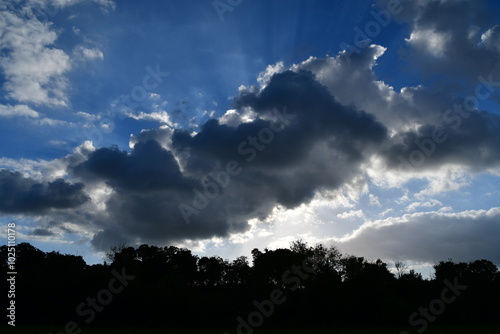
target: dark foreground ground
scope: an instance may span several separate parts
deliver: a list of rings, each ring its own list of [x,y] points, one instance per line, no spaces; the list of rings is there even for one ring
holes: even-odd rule
[[[346,334],[399,334],[406,331],[409,334],[418,333],[415,329],[409,328],[375,328],[353,329],[343,328],[345,329],[301,330],[261,330],[257,329],[252,332],[256,334]],[[95,328],[81,328],[80,334],[130,334],[134,333],[149,334],[161,334],[165,333],[172,334],[223,334],[228,332],[223,330],[198,330],[142,329],[118,329],[103,328],[99,329]],[[475,326],[471,327],[467,326],[460,327],[452,326],[430,326],[423,332],[427,334],[496,334],[500,333],[500,325],[496,326]],[[11,328],[0,327],[0,332],[5,333],[32,334],[60,334],[65,333],[63,328],[49,327],[9,327]],[[237,333],[236,329],[227,334]]]
[[[137,249],[130,247],[116,250],[110,258],[113,263],[87,266],[81,257],[60,254],[56,252],[45,253],[28,244],[18,244],[19,255],[16,268],[19,272],[14,285],[6,280],[0,280],[0,291],[15,291],[15,305],[16,327],[6,328],[7,317],[0,326],[0,333],[60,334],[195,333],[246,334],[265,333],[334,333],[361,334],[366,333],[421,334],[500,333],[500,272],[495,264],[487,260],[478,260],[469,263],[442,261],[434,265],[435,273],[431,279],[424,279],[412,270],[397,276],[388,270],[388,265],[380,260],[374,262],[351,255],[342,255],[334,248],[326,248],[320,245],[310,247],[303,243],[298,242],[287,249],[252,251],[253,266],[244,258],[228,262],[219,257],[199,258],[186,249],[142,245]],[[188,328],[192,331],[180,331]]]

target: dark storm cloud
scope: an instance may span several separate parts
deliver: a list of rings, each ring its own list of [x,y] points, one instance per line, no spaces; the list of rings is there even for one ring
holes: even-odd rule
[[[164,147],[169,147],[171,142],[171,138],[173,131],[170,127],[163,127],[162,128],[142,130],[139,134],[135,135],[131,135],[130,143],[135,146],[139,142],[146,142],[150,140],[154,140],[161,144]]]
[[[130,153],[113,148],[102,148],[90,153],[87,160],[72,168],[72,174],[88,182],[103,181],[115,190],[106,202],[106,214],[98,219],[95,225],[101,229],[92,242],[95,247],[103,250],[114,244],[142,242],[160,244],[188,239],[203,239],[216,236],[227,237],[233,233],[246,231],[252,218],[265,219],[277,205],[293,208],[310,201],[319,190],[335,189],[349,182],[364,172],[361,167],[374,154],[382,156],[392,168],[401,166],[401,157],[407,160],[419,149],[425,160],[411,167],[416,169],[456,162],[481,169],[498,163],[499,126],[498,117],[484,112],[472,111],[465,114],[449,113],[429,119],[434,121],[423,125],[416,130],[399,132],[389,137],[386,127],[378,122],[375,115],[338,103],[326,86],[319,83],[311,72],[302,70],[284,72],[273,75],[265,88],[244,90],[234,101],[235,110],[242,113],[249,109],[256,115],[252,121],[229,125],[216,120],[207,121],[196,134],[183,130],[160,129],[144,131],[130,139],[134,146]],[[200,206],[200,194],[205,193],[207,187],[217,185],[213,175],[226,167],[229,161],[236,162],[240,172],[230,178],[228,185],[217,189],[217,193]],[[188,215],[188,222],[179,208],[180,203],[193,209]],[[447,96],[438,98],[440,106],[451,100]],[[412,94],[414,104],[422,100],[421,94]],[[415,112],[410,108],[400,112]],[[429,148],[429,140],[433,141],[433,148]],[[432,152],[426,152],[422,147],[428,147]]]
[[[465,77],[474,82],[478,75],[486,75],[494,72],[498,78],[500,71],[499,63],[500,49],[495,42],[498,38],[498,30],[497,26],[499,13],[486,0],[468,1],[441,1],[435,0],[422,2],[418,1],[406,0],[401,2],[402,12],[397,15],[396,19],[409,24],[411,29],[411,34],[408,42],[408,46],[403,53],[406,58],[411,61],[412,67],[419,63],[421,70],[430,75],[445,74],[450,78]],[[388,1],[386,0],[378,0],[382,8]],[[437,56],[431,54],[437,50],[443,51]],[[435,40],[434,36],[442,36]]]
[[[51,231],[47,229],[37,228],[33,230],[28,234],[36,236],[51,236],[55,235],[54,232]]]
[[[84,178],[97,178],[105,180],[109,185],[119,189],[138,190],[179,189],[184,189],[191,188],[197,184],[194,181],[183,176],[175,159],[172,153],[162,148],[158,142],[154,140],[149,140],[146,142],[140,142],[136,144],[130,154],[117,148],[101,148],[91,153],[89,159],[73,168],[73,173]]]
[[[248,227],[246,221],[238,219],[236,215],[228,216],[228,209],[219,201],[215,201],[204,210],[202,214],[192,216],[188,225],[177,208],[180,202],[191,203],[194,192],[184,193],[165,190],[157,193],[128,193],[124,192],[118,193],[107,202],[107,211],[110,215],[110,219],[106,224],[103,232],[96,235],[92,243],[97,247],[101,243],[107,248],[111,243],[104,243],[109,236],[115,239],[131,240],[136,241],[140,240],[152,243],[164,243],[187,239],[209,238],[214,236],[227,237],[230,232],[242,232]]]
[[[14,172],[4,169],[0,170],[0,211],[7,213],[42,213],[51,209],[66,209],[75,208],[90,200],[83,190],[84,184],[80,183],[71,184],[62,179],[56,179],[55,181],[46,183],[40,183],[30,178],[24,176],[19,172]]]
[[[193,135],[183,130],[175,130],[171,137],[171,152],[162,147],[154,138],[164,143],[169,142],[165,131],[146,131],[133,138],[135,145],[130,154],[114,148],[101,148],[89,155],[88,160],[73,168],[73,174],[88,181],[98,179],[104,181],[116,190],[106,204],[107,219],[100,223],[103,231],[95,236],[93,245],[101,249],[118,240],[162,243],[176,240],[209,238],[213,236],[224,236],[249,229],[248,220],[254,218],[265,218],[277,204],[291,208],[310,201],[318,189],[334,189],[359,174],[359,165],[387,138],[386,129],[371,116],[361,111],[339,105],[323,85],[318,83],[310,72],[304,71],[275,74],[262,92],[244,92],[235,101],[236,109],[252,108],[258,117],[252,121],[233,127],[211,120],[204,124],[199,132]],[[190,216],[188,225],[179,209],[179,203],[194,206],[193,199],[197,192],[203,192],[207,183],[215,183],[209,174],[224,168],[229,161],[236,161],[241,172],[231,178],[229,185],[220,190],[201,211]],[[181,171],[173,155],[180,160],[183,167]],[[266,132],[265,143],[260,141],[262,132]]]
[[[199,133],[193,136],[183,131],[176,131],[172,139],[174,149],[180,152],[189,152],[185,162],[188,171],[195,173],[211,169],[218,163],[233,159],[242,163],[244,171],[233,183],[230,191],[234,191],[234,197],[245,197],[245,203],[237,203],[248,212],[257,211],[266,203],[275,203],[291,208],[308,202],[319,188],[335,188],[352,178],[366,155],[386,138],[386,129],[370,115],[360,111],[340,105],[325,88],[316,81],[312,73],[305,71],[286,71],[273,76],[267,86],[260,92],[244,92],[234,101],[236,109],[251,108],[260,116],[252,122],[240,124],[236,127],[220,124],[215,120],[207,122]],[[259,149],[258,144],[252,146],[249,139],[264,130],[264,129],[280,128],[271,142]],[[277,124],[287,114],[290,118],[287,124]],[[285,110],[283,115],[277,116],[276,110]]]
[[[401,132],[387,143],[388,148],[382,153],[387,159],[390,166],[399,168],[403,170],[424,169],[433,168],[445,164],[458,164],[469,167],[471,170],[480,171],[490,167],[498,167],[500,163],[500,116],[485,112],[474,112],[465,114],[466,118],[459,117],[459,113],[448,113],[440,126],[428,125],[419,126],[418,131]]]
[[[237,109],[251,107],[260,117],[252,122],[239,124],[236,128],[219,124],[217,120],[210,120],[203,127],[201,132],[192,137],[185,131],[176,131],[173,137],[173,147],[180,151],[188,150],[190,154],[187,167],[194,169],[207,160],[220,160],[241,159],[241,154],[235,148],[249,137],[259,133],[262,129],[283,126],[273,111],[286,109],[286,113],[293,115],[293,121],[286,125],[286,129],[275,136],[272,143],[262,151],[252,165],[259,165],[263,167],[286,167],[296,164],[307,156],[316,142],[326,140],[333,146],[347,155],[353,160],[360,159],[364,149],[383,141],[386,135],[386,129],[371,116],[363,112],[340,105],[327,90],[324,86],[318,83],[309,71],[286,71],[273,76],[263,92],[244,92],[233,101]]]
[[[104,230],[94,237],[93,244],[96,248],[104,250],[117,243],[131,243],[139,238],[148,242],[156,242],[160,243],[188,238],[206,238],[214,236],[227,236],[230,231],[240,231],[246,227],[246,222],[238,221],[233,217],[229,218],[224,215],[226,209],[214,203],[201,215],[192,219],[188,226],[177,207],[182,202],[191,203],[194,194],[193,189],[203,188],[194,178],[183,176],[172,153],[162,148],[158,142],[149,139],[145,142],[138,142],[130,153],[113,148],[101,148],[91,153],[87,160],[70,169],[73,175],[89,182],[99,180],[104,181],[116,191],[106,203],[107,216],[96,219],[95,224]]]

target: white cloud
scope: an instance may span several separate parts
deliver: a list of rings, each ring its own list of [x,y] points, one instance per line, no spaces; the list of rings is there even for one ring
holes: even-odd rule
[[[364,218],[364,214],[362,210],[350,210],[352,211],[345,212],[338,214],[337,215],[338,218],[345,219],[351,219],[360,218]]]
[[[26,117],[37,118],[39,117],[39,113],[35,111],[26,105],[13,105],[15,106],[7,105],[1,105],[0,103],[0,117]]]
[[[272,250],[276,249],[285,248],[289,248],[292,242],[298,240],[297,236],[293,235],[289,235],[289,236],[282,237],[270,242],[267,248]]]
[[[38,3],[42,2],[46,6],[52,5],[55,6],[60,7],[62,8],[67,7],[83,2],[93,2],[100,5],[105,9],[115,9],[116,5],[114,1],[110,0],[32,0],[32,2],[36,2]]]
[[[284,71],[285,70],[283,62],[279,62],[274,65],[267,65],[266,70],[258,74],[257,81],[260,85],[262,89],[266,86],[273,75]],[[241,88],[240,86],[240,90],[241,92]]]
[[[240,112],[234,109],[231,109],[226,111],[226,113],[219,118],[219,123],[234,127],[238,126],[240,124],[249,122],[253,121],[256,117],[255,113],[253,111],[247,110]]]
[[[469,175],[463,167],[457,166],[450,165],[442,167],[431,175],[428,176],[429,184],[427,188],[414,195],[417,198],[423,198],[423,197],[449,191],[456,191],[463,187],[471,184],[471,179]]]
[[[53,47],[59,35],[53,27],[53,23],[42,21],[42,17],[50,19],[58,13],[59,9],[74,5],[87,0],[28,0],[21,4],[23,9],[17,10],[8,3],[0,12],[0,48],[4,50],[3,54],[0,58],[0,68],[6,77],[3,87],[7,93],[7,97],[21,102],[55,106],[65,106],[69,104],[66,92],[69,85],[65,75],[72,69],[70,56],[60,49]],[[78,57],[85,59],[103,59],[104,55],[99,49],[80,46],[74,49]],[[90,0],[100,6],[105,11],[115,8],[115,3],[110,0]],[[74,32],[79,31],[74,26]]]
[[[79,57],[86,60],[104,59],[104,55],[102,51],[96,48],[92,48],[92,49],[84,47],[85,46],[78,46],[74,49],[74,53]]]
[[[101,119],[101,115],[97,114],[92,114],[85,112],[79,111],[75,114],[87,120],[91,121],[95,121]]]
[[[35,17],[27,18],[19,16],[14,13],[6,11],[0,11],[0,29],[3,33],[0,38],[0,47],[6,50],[5,55],[0,58],[0,65],[5,75],[4,89],[8,92],[8,97],[23,102],[64,106],[67,105],[67,98],[64,92],[67,86],[67,82],[63,75],[71,68],[70,59],[62,50],[51,47],[57,38],[57,34],[50,29],[50,24],[38,21]]]
[[[170,118],[169,114],[165,111],[164,110],[160,110],[155,112],[147,113],[142,111],[137,113],[126,113],[126,116],[132,118],[136,120],[143,120],[156,121],[169,126],[173,127],[177,126],[177,124],[171,121]]]
[[[379,201],[378,197],[372,194],[369,194],[369,201],[370,205],[379,206],[381,205]]]
[[[162,97],[159,94],[155,93],[149,93],[149,98],[153,100],[158,100]]]
[[[407,43],[414,47],[418,48],[419,50],[423,50],[429,54],[436,57],[443,57],[445,53],[446,49],[446,44],[449,37],[446,33],[440,33],[435,31],[431,29],[415,29],[411,34],[409,39],[406,39]]]
[[[71,122],[63,120],[54,119],[45,117],[45,118],[36,119],[31,121],[31,123],[36,125],[39,126],[45,126],[58,127],[56,126],[65,127],[75,127],[79,125],[76,123]]]
[[[68,144],[67,142],[59,140],[49,140],[49,144],[53,145],[54,146],[67,146]]]
[[[36,180],[45,182],[60,178],[64,178],[68,177],[67,169],[70,164],[75,165],[83,161],[95,148],[90,141],[87,141],[73,149],[72,153],[64,157],[57,159],[49,160],[37,159],[39,160],[25,159],[15,159],[3,157],[0,157],[0,168],[4,168],[21,172],[25,175]]]
[[[393,208],[389,208],[385,210],[378,215],[382,217],[385,216],[390,213],[394,211],[394,209]]]
[[[162,125],[157,129],[143,129],[139,134],[135,135],[130,135],[129,143],[129,147],[132,149],[138,142],[146,142],[152,139],[156,140],[161,146],[168,150],[172,150],[172,137],[174,130],[170,126],[166,125]]]
[[[493,50],[499,53],[500,53],[500,25],[495,25],[495,26],[486,31],[481,37],[481,43],[483,43],[488,49]]]
[[[410,212],[415,211],[419,208],[429,208],[434,207],[439,205],[443,205],[440,201],[433,199],[429,200],[431,201],[421,202],[416,202],[412,203],[405,208],[406,211]]]

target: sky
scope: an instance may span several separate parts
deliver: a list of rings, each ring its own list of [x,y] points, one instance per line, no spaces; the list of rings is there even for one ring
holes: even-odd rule
[[[241,255],[249,256],[252,249],[288,247],[293,240],[337,246],[342,252],[390,262],[405,261],[421,271],[441,260],[469,261],[484,258],[500,264],[500,47],[500,2],[492,0],[399,0],[215,0],[116,1],[110,0],[0,0],[0,223],[16,223],[17,242],[28,242],[43,250],[81,255],[89,263],[102,263],[104,254],[112,245],[174,245],[191,249],[197,254],[233,259]]]

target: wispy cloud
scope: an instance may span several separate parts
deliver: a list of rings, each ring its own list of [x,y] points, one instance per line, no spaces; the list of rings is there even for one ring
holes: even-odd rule
[[[0,103],[0,117],[24,117],[37,118],[39,117],[39,113],[30,108],[29,106],[25,105],[1,105]]]
[[[102,51],[97,48],[87,48],[81,45],[76,47],[73,51],[76,57],[79,57],[85,60],[87,60],[104,59],[104,55]]]

